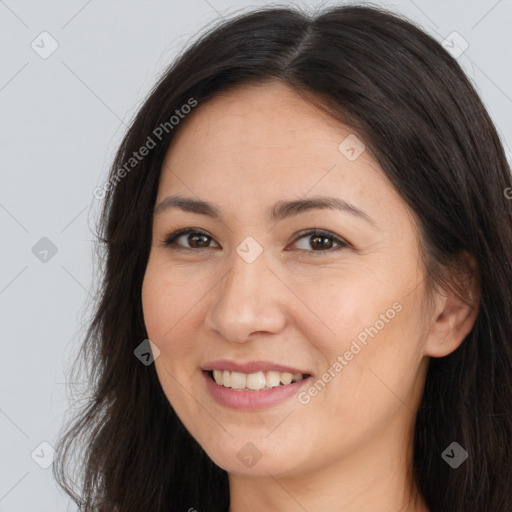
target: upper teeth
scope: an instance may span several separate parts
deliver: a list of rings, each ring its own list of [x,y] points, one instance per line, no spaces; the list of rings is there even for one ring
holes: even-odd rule
[[[241,389],[258,390],[275,387],[281,384],[286,385],[302,379],[303,375],[299,373],[295,374],[287,372],[282,372],[272,371],[247,374],[238,372],[232,372],[225,370],[213,370],[213,375],[217,384],[234,389]]]

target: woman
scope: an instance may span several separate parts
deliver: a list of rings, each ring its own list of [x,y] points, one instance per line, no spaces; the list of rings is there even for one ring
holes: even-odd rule
[[[82,351],[92,365],[93,398],[62,437],[54,475],[83,510],[183,511],[300,510],[475,512],[512,510],[511,456],[512,348],[512,236],[511,175],[496,129],[458,64],[437,42],[407,21],[376,8],[349,6],[327,9],[313,19],[294,9],[262,9],[223,23],[196,42],[168,69],[145,102],[119,148],[107,186],[99,236],[107,251],[102,293]],[[80,488],[73,488],[65,469],[70,450],[78,438],[86,450]]]

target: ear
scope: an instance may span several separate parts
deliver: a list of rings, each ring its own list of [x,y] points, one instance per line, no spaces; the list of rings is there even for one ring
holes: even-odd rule
[[[425,346],[425,355],[433,357],[443,357],[455,351],[462,343],[473,327],[477,317],[480,299],[478,270],[476,260],[465,251],[459,256],[456,269],[449,278],[451,285],[448,289],[442,289],[435,292],[434,308],[430,319],[431,323]]]

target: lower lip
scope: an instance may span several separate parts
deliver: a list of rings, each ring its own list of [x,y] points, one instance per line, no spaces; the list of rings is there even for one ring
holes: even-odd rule
[[[296,394],[300,388],[309,383],[311,376],[306,377],[300,380],[287,385],[280,385],[267,390],[251,391],[240,391],[225,387],[216,383],[207,371],[202,371],[208,390],[215,401],[224,406],[234,409],[246,411],[250,411],[262,409],[279,403]]]

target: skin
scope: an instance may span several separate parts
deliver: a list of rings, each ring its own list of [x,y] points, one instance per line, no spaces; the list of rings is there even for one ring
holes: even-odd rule
[[[173,193],[214,203],[222,213],[223,221],[175,208],[160,211],[154,218],[152,246],[142,289],[144,319],[149,338],[162,351],[154,362],[163,390],[187,429],[217,465],[229,472],[231,511],[260,510],[284,512],[334,510],[355,511],[428,511],[410,478],[412,430],[430,358],[445,356],[457,348],[471,329],[477,312],[449,292],[440,290],[428,301],[417,226],[412,214],[367,148],[354,162],[337,148],[353,131],[280,83],[239,87],[198,106],[181,127],[166,155],[155,205]],[[269,360],[309,371],[317,380],[349,349],[354,339],[398,302],[402,308],[306,405],[295,396],[262,411],[242,412],[219,405],[209,396],[200,367],[214,359]],[[275,202],[317,196],[339,197],[364,211],[374,224],[342,210],[313,209],[273,223],[265,214]],[[164,244],[168,234],[185,227],[199,228],[210,236],[197,245],[184,234],[174,247],[190,248],[182,252]],[[235,250],[247,236],[254,238],[264,251],[253,263],[247,263]],[[340,250],[334,237],[316,243],[311,234],[297,239],[297,232],[312,228],[327,230],[351,245]],[[256,464],[248,468],[236,455],[250,441],[262,455]],[[322,242],[334,244],[316,250]]]

